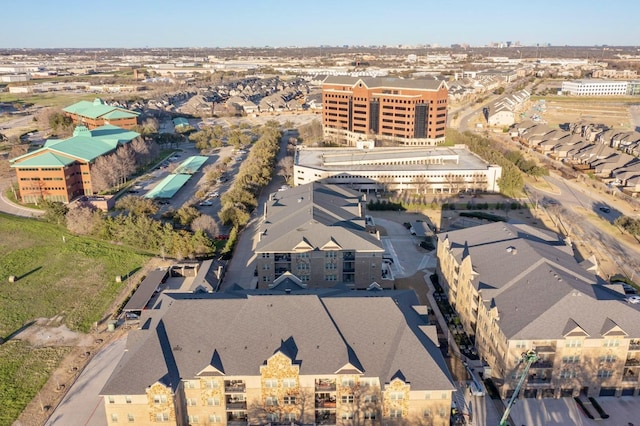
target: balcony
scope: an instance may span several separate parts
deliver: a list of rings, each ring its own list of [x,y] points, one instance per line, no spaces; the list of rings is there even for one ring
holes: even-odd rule
[[[242,381],[225,381],[225,392],[228,393],[244,393],[246,390],[246,386],[244,382]]]
[[[638,381],[638,372],[631,369],[625,368],[624,371],[622,378],[622,382],[623,382],[632,383],[630,382],[637,383]]]
[[[276,263],[279,262],[290,262],[291,260],[291,255],[289,254],[275,254],[274,256],[274,260]]]
[[[634,358],[627,358],[625,362],[625,366],[640,366],[640,359]]]
[[[632,351],[640,351],[640,341],[636,340],[632,340],[629,345],[629,350]]]
[[[527,383],[530,385],[543,385],[550,384],[552,378],[548,377],[539,377],[534,375],[530,375],[528,378]]]
[[[351,252],[347,252],[343,253],[343,260],[346,261],[351,261],[355,260],[355,253]]]
[[[549,360],[539,360],[535,362],[531,365],[532,370],[533,369],[546,369],[553,368],[553,361]]]
[[[319,425],[332,425],[336,424],[336,416],[335,412],[331,412],[324,410],[317,410],[315,413],[315,423]]]
[[[321,392],[335,392],[336,390],[336,381],[333,379],[320,379],[315,381],[315,391],[316,393]]]
[[[315,408],[334,409],[336,408],[336,400],[335,395],[331,395],[333,396],[316,396],[315,403]]]
[[[226,399],[226,409],[229,410],[246,410],[247,408],[247,404],[246,400],[242,399],[236,398],[231,397]]]
[[[247,414],[246,412],[238,411],[240,412],[227,413],[227,425],[230,426],[244,426],[248,425],[248,421]]]

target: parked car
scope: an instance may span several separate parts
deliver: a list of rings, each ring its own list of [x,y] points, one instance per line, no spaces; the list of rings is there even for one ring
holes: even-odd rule
[[[631,303],[632,304],[636,304],[640,303],[640,295],[633,295],[626,298],[627,302]]]
[[[210,197],[214,197],[216,198],[220,196],[219,192],[217,191],[213,191],[215,192],[211,192],[207,195]]]
[[[215,237],[216,240],[227,240],[229,239],[229,235],[224,234],[220,234]]]
[[[611,209],[609,207],[605,206],[601,207],[600,206],[599,210],[605,213],[610,213],[611,211]]]
[[[209,200],[204,200],[199,203],[200,206],[213,206],[213,202]]]

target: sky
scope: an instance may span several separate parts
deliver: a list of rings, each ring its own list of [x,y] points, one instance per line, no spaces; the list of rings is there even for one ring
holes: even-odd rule
[[[523,45],[581,45],[640,46],[640,25],[636,22],[640,12],[640,1],[636,0],[386,0],[246,0],[242,1],[204,0],[110,0],[106,2],[91,0],[6,0],[0,7],[0,48],[98,48],[185,47],[342,46],[450,45],[454,43],[481,46],[494,42],[518,41]]]

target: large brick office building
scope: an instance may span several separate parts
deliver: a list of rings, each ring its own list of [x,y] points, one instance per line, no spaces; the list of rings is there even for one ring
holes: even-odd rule
[[[411,146],[432,146],[444,142],[447,116],[448,88],[444,81],[432,79],[419,79],[407,80],[395,78],[350,77],[345,76],[329,76],[323,83],[322,101],[323,105],[323,125],[325,138],[353,146],[358,140],[375,139],[377,143],[390,143]]]
[[[137,121],[139,113],[115,106],[108,105],[101,98],[96,98],[93,102],[85,101],[78,102],[63,109],[64,113],[72,119],[74,124],[84,126],[91,130],[106,125],[111,125],[127,129],[133,129],[138,123]]]
[[[98,157],[114,153],[120,145],[125,145],[141,135],[135,132],[111,125],[106,125],[90,130],[83,126],[76,127],[72,137],[64,140],[49,139],[43,147],[10,160],[11,167],[15,169],[19,188],[20,197],[23,203],[33,203],[43,199],[51,201],[67,203],[79,195],[94,195],[91,173],[92,165]]]

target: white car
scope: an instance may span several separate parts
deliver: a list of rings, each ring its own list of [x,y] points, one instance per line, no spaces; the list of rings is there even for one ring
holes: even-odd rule
[[[627,302],[629,303],[636,304],[640,303],[640,296],[638,295],[634,295],[626,298]]]
[[[213,202],[209,200],[204,200],[206,201],[202,201],[198,204],[201,206],[213,206]]]

